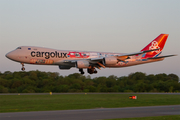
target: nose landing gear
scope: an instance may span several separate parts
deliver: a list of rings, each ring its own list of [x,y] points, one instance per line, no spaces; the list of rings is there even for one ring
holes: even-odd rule
[[[24,65],[24,63],[21,63],[22,67],[21,70],[24,71],[25,70]]]

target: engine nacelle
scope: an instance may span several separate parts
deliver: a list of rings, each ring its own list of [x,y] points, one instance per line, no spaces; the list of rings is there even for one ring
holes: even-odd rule
[[[112,65],[117,64],[118,61],[117,58],[113,57],[106,57],[102,59],[104,60],[103,61],[104,65]]]
[[[81,60],[76,62],[76,67],[79,68],[88,68],[90,64],[89,63],[89,62],[85,60]]]

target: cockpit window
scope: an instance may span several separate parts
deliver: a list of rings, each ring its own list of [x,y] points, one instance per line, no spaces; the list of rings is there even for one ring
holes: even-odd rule
[[[21,49],[21,47],[16,48],[19,49]]]

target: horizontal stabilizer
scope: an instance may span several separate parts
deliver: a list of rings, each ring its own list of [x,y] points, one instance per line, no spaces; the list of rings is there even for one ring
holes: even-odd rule
[[[162,56],[150,58],[147,59],[156,59],[168,57],[176,56],[178,55],[167,55],[166,56]]]
[[[155,51],[160,49],[162,48],[157,48],[159,49],[147,50],[134,53],[125,54],[121,55],[116,55],[119,57],[126,56],[130,56],[142,54],[149,52]]]
[[[156,48],[158,49],[147,50],[141,52],[145,53],[150,52],[158,50],[162,49],[161,48]]]
[[[160,49],[162,48],[158,48],[158,49],[147,50],[134,53],[125,54],[121,55],[117,55],[116,57],[120,60],[122,60],[122,61],[129,58],[129,56],[137,55],[146,53],[159,50]]]

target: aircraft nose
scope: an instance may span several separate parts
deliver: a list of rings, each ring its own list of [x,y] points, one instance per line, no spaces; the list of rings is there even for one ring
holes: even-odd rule
[[[5,56],[8,58],[9,58],[9,54],[8,52]]]
[[[10,59],[12,59],[12,55],[13,57],[12,52],[10,52],[5,55],[5,56]]]

